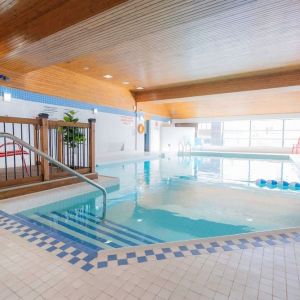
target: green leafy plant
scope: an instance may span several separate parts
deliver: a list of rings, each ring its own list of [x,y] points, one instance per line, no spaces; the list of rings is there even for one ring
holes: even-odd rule
[[[75,159],[74,158],[75,150],[79,145],[84,143],[86,140],[85,134],[82,132],[80,128],[67,126],[68,127],[62,127],[61,130],[63,137],[63,139],[68,148],[70,147],[72,150],[72,167],[74,167],[74,163]],[[63,118],[65,122],[77,123],[80,120],[75,116],[76,112],[72,110],[70,111],[65,113]]]

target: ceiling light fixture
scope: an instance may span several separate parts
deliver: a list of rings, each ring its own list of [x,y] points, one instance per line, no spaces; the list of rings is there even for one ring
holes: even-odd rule
[[[85,65],[84,70],[89,70],[91,68],[87,66],[86,67]]]
[[[138,87],[135,89],[139,90],[143,90],[145,88],[141,87]]]
[[[131,84],[129,83],[131,82],[125,81],[123,82],[122,83],[122,84],[127,85]]]
[[[103,76],[103,77],[107,79],[109,79],[113,78],[113,76],[108,74]]]

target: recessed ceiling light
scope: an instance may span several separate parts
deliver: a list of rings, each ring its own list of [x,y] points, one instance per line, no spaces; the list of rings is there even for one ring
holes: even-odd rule
[[[122,84],[127,85],[131,83],[127,81],[123,81],[125,82],[122,82]]]
[[[139,90],[143,90],[145,88],[141,87],[138,87],[135,89]]]
[[[103,77],[107,79],[109,79],[113,78],[113,76],[108,74],[103,76]]]
[[[84,70],[89,70],[91,68],[87,66],[86,67],[85,65]]]

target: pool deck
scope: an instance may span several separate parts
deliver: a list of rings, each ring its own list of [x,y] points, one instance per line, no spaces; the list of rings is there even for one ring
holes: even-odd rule
[[[60,245],[42,237],[43,246],[29,238],[32,229],[24,227],[20,228],[17,222],[2,214],[1,218],[0,279],[0,299],[237,299],[258,299],[263,300],[274,299],[300,299],[300,228],[273,232],[221,238],[209,239],[153,246],[151,249],[143,247],[131,249],[121,249],[117,253],[105,252],[89,261],[88,265],[94,266],[85,270],[83,266],[87,264],[82,253],[75,254],[73,247],[53,250],[53,245]],[[59,255],[62,251],[68,253],[62,259]]]
[[[35,194],[0,202],[0,299],[70,299],[74,300],[79,299],[214,299],[219,300],[226,299],[239,300],[243,299],[276,300],[300,300],[300,227],[273,231],[159,244],[117,249],[105,250],[92,253],[88,252],[65,239],[60,240],[53,232],[45,232],[17,218],[14,214],[23,210],[61,200],[90,190],[84,183],[65,187]],[[115,178],[100,178],[100,183],[111,188],[116,187],[118,183]]]

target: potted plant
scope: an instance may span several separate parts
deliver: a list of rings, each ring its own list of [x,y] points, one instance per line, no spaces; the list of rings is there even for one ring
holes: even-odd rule
[[[67,151],[71,150],[71,158],[70,167],[74,169],[75,167],[75,151],[77,156],[78,154],[78,150],[79,146],[85,142],[86,140],[85,134],[77,127],[71,127],[67,126],[69,127],[62,127],[61,129],[63,137],[63,140],[67,147]],[[65,122],[77,123],[80,120],[75,116],[76,112],[72,110],[68,112],[64,113],[64,118],[63,118]]]

